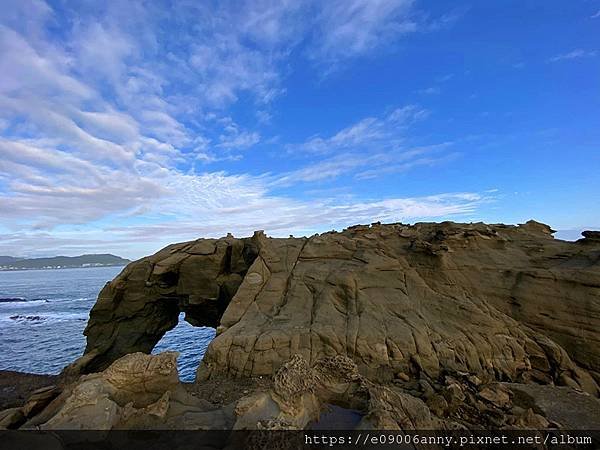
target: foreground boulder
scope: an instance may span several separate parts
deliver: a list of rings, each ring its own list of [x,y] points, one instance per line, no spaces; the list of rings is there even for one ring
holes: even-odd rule
[[[343,355],[354,361],[360,374],[374,382],[383,383],[424,378],[437,379],[445,373],[467,373],[487,384],[492,381],[565,385],[597,396],[600,370],[600,243],[593,232],[586,232],[579,242],[567,242],[554,239],[548,226],[532,221],[518,226],[477,224],[431,223],[359,226],[305,238],[270,239],[260,232],[249,238],[202,239],[169,246],[156,254],[133,263],[103,289],[93,309],[85,332],[88,342],[85,355],[68,368],[67,373],[78,374],[103,370],[119,357],[136,351],[149,353],[164,333],[175,326],[179,312],[185,312],[188,323],[217,327],[217,336],[209,347],[199,369],[197,378],[271,376],[296,353],[311,365],[321,358]]]
[[[129,354],[116,361],[103,372],[86,375],[65,387],[64,391],[41,412],[21,426],[21,429],[69,430],[154,429],[230,429],[233,425],[233,407],[221,409],[202,399],[197,398],[185,389],[179,381],[176,360],[177,352],[166,352],[158,355],[148,355],[141,353]]]

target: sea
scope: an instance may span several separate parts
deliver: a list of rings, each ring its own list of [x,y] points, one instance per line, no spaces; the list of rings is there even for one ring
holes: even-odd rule
[[[57,374],[67,365],[83,354],[86,342],[83,333],[89,317],[89,313],[101,288],[121,271],[123,267],[95,267],[87,268],[11,271],[0,271],[0,370],[9,370],[41,374]],[[192,326],[183,320],[183,313],[177,326],[165,334],[151,353],[173,350],[180,352],[177,364],[181,381],[192,382],[195,378],[195,372],[210,342],[215,337],[215,329]]]

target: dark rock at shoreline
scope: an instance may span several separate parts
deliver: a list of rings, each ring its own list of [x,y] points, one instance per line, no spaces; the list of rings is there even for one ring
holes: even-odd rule
[[[37,322],[44,321],[47,319],[46,318],[42,316],[22,315],[14,315],[9,317],[12,320],[23,320]]]
[[[0,303],[7,303],[22,302],[26,302],[27,300],[23,298],[19,297],[2,297],[4,298],[0,298]]]
[[[585,240],[594,241],[600,241],[600,231],[596,231],[586,230],[581,233]]]
[[[25,401],[36,390],[56,383],[59,377],[56,375],[46,375],[34,374],[12,371],[4,371],[0,370],[0,410],[13,407],[22,406]]]

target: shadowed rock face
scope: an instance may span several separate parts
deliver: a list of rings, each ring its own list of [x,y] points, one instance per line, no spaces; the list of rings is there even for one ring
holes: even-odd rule
[[[87,345],[84,357],[78,363],[85,373],[101,370],[123,355],[139,351],[149,353],[166,332],[176,326],[180,312],[184,312],[186,321],[195,326],[217,327],[220,319],[258,253],[258,249],[253,239],[234,239],[229,237],[221,239],[206,239],[169,246],[155,254],[127,266],[118,277],[103,288],[90,314],[91,318],[84,333],[87,337]]]
[[[149,352],[165,332],[175,326],[180,311],[186,312],[186,320],[194,325],[216,326],[219,334],[209,347],[198,371],[200,380],[225,374],[236,377],[271,375],[296,353],[310,364],[324,357],[343,355],[353,360],[362,376],[378,382],[426,377],[435,379],[447,372],[472,374],[487,382],[498,381],[553,383],[579,388],[597,396],[600,379],[600,243],[595,232],[574,243],[554,239],[548,226],[532,221],[520,226],[445,223],[397,224],[352,227],[340,233],[333,232],[306,238],[273,239],[256,232],[252,238],[238,239],[201,240],[173,245],[130,265],[101,291],[85,332],[88,342],[85,354],[68,369],[76,373],[101,370],[126,353]]]

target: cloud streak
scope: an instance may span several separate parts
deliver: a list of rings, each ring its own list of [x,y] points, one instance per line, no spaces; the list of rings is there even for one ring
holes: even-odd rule
[[[576,49],[572,51],[567,53],[557,55],[549,59],[549,62],[557,62],[571,60],[575,60],[585,58],[593,57],[597,55],[597,52],[593,50]]]
[[[409,105],[396,109],[383,117],[367,117],[343,129],[328,137],[315,136],[300,144],[287,145],[288,153],[330,154],[340,150],[362,147],[378,147],[395,145],[402,141],[402,132],[415,122],[425,119],[430,112],[415,105]]]
[[[167,217],[153,223],[122,226],[109,225],[103,227],[97,226],[84,231],[68,228],[56,230],[51,233],[41,230],[15,231],[4,234],[0,246],[0,253],[34,256],[51,254],[57,252],[76,254],[86,251],[111,252],[134,258],[147,254],[175,241],[191,240],[200,237],[219,237],[231,232],[238,236],[249,236],[256,230],[265,230],[270,235],[283,237],[289,234],[308,235],[333,229],[340,229],[358,223],[369,223],[377,220],[386,222],[447,219],[470,220],[482,203],[489,201],[488,197],[475,193],[455,193],[413,198],[393,198],[368,201],[341,201],[333,199],[317,199],[313,201],[300,201],[268,195],[255,180],[233,179],[226,178],[219,180],[193,180],[199,188],[209,186],[213,183],[224,183],[228,185],[230,195],[221,195],[218,201],[204,197],[202,189],[191,191],[187,198],[171,197],[168,210],[151,211]],[[192,202],[187,204],[181,209],[182,202]],[[269,211],[269,215],[264,214],[265,209]]]

